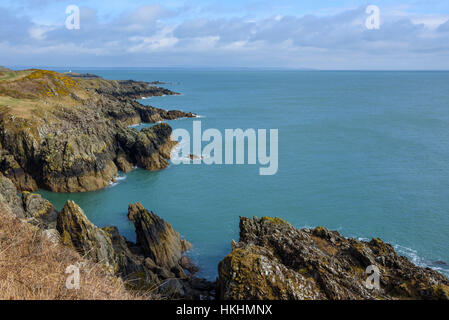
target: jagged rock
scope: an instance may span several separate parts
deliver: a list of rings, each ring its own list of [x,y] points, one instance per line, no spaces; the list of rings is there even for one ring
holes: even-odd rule
[[[162,169],[168,166],[168,159],[170,159],[170,155],[171,149],[175,146],[177,142],[171,140],[170,136],[172,131],[171,127],[165,123],[161,123],[149,128],[142,129],[131,141],[134,142],[131,146],[129,153],[134,157],[138,166],[150,170],[155,170]]]
[[[116,164],[119,170],[123,172],[127,173],[133,170],[134,166],[132,163],[132,160],[126,154],[122,153],[120,153],[117,157],[115,161]]]
[[[199,268],[195,265],[191,259],[186,256],[183,256],[179,261],[180,266],[184,269],[188,271],[190,274],[194,274],[198,272],[199,270]]]
[[[146,258],[142,255],[131,252],[130,245],[132,248],[135,244],[126,241],[124,237],[120,235],[118,229],[115,227],[106,227],[102,229],[110,236],[113,245],[115,256],[115,260],[117,267],[117,274],[129,283],[130,286],[134,286],[136,288],[146,288],[157,285],[160,282],[155,272],[156,265],[152,266],[149,258]]]
[[[12,181],[1,174],[0,175],[0,195],[2,196],[3,200],[8,206],[10,210],[9,211],[11,214],[19,218],[25,218],[25,213],[23,209],[22,202],[18,194],[16,187]]]
[[[89,221],[82,210],[73,201],[67,201],[57,220],[57,230],[60,234],[61,242],[76,249],[80,254],[105,265],[109,272],[114,273],[127,281],[127,286],[141,290],[152,290],[166,297],[184,297],[186,291],[190,293],[184,298],[196,298],[201,297],[205,299],[212,297],[213,284],[205,280],[186,276],[179,262],[182,252],[188,242],[181,240],[179,234],[167,223],[153,213],[148,211],[140,204],[131,204],[129,210],[133,212],[138,242],[136,244],[128,241],[121,235],[116,227],[98,228]],[[54,241],[59,241],[57,237]]]
[[[179,233],[174,230],[171,225],[153,213],[147,210],[139,203],[130,204],[128,210],[129,214],[133,219],[136,231],[137,243],[142,249],[145,255],[150,258],[159,266],[169,270],[180,265],[178,262],[183,252],[183,245]]]
[[[102,79],[102,85],[95,89],[98,93],[111,96],[122,98],[128,98],[139,99],[145,97],[155,96],[170,95],[179,95],[179,93],[174,92],[164,88],[152,86],[147,82],[141,81],[128,80],[108,81]]]
[[[218,284],[219,298],[224,299],[372,299],[448,299],[449,283],[447,278],[434,270],[417,267],[406,258],[398,255],[392,246],[377,239],[366,242],[343,238],[338,232],[319,227],[312,230],[306,229],[298,230],[283,220],[276,218],[240,218],[240,242],[234,243],[232,252],[220,262]],[[366,285],[367,276],[366,270],[369,265],[376,265],[380,271],[380,279],[379,288],[369,289]]]
[[[188,113],[181,111],[177,110],[173,110],[167,111],[149,106],[142,106],[138,108],[140,116],[143,122],[155,123],[164,120],[172,120],[182,118],[193,118],[197,116],[196,114],[189,112]]]
[[[25,216],[29,218],[33,218],[38,220],[42,224],[44,228],[54,229],[56,226],[56,220],[58,215],[58,211],[56,209],[49,201],[45,199],[39,194],[35,194],[27,192],[22,193],[22,199],[23,207],[25,211]]]
[[[184,252],[188,251],[192,248],[192,244],[186,240],[184,239],[181,240],[182,251]]]
[[[103,230],[95,226],[88,220],[83,211],[77,204],[69,200],[67,202],[57,218],[57,223],[56,227],[61,237],[62,244],[75,248],[82,256],[85,256],[91,259],[95,262],[100,262],[105,265],[108,271],[112,273],[116,272],[118,269],[113,245],[110,236]]]
[[[164,119],[171,120],[187,117],[188,118],[193,118],[197,116],[196,114],[190,112],[186,113],[182,111],[176,110],[169,110],[171,111],[166,111],[164,114]]]

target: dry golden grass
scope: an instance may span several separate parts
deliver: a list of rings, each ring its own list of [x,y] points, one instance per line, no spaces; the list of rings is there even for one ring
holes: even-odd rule
[[[102,265],[83,260],[78,253],[61,245],[55,245],[44,235],[38,229],[11,216],[0,207],[0,300],[114,300],[149,299],[151,295],[136,294],[126,290],[123,282],[119,279],[106,273]],[[83,262],[80,272],[80,289],[66,289],[66,281],[69,274],[65,273],[67,266],[76,265]]]

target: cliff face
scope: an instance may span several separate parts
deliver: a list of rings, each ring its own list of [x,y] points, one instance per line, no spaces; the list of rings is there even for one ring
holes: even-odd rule
[[[344,238],[338,232],[319,227],[315,229],[296,229],[286,222],[276,218],[251,219],[242,217],[240,221],[240,241],[233,244],[233,250],[219,265],[218,291],[220,299],[378,299],[449,299],[449,280],[434,270],[417,267],[406,258],[398,255],[391,245],[385,243],[378,239],[374,239],[369,242],[364,242]],[[379,288],[369,289],[366,285],[367,276],[366,268],[371,265],[378,267],[380,272]]]
[[[173,143],[170,139],[171,129],[167,124],[160,124],[140,132],[127,126],[142,122],[154,122],[182,117],[194,117],[194,114],[177,111],[168,111],[139,104],[135,99],[145,96],[177,94],[166,89],[152,86],[145,82],[125,81],[111,81],[99,78],[78,78],[43,70],[30,70],[21,72],[9,80],[0,80],[0,170],[11,179],[19,190],[33,191],[40,187],[59,192],[79,192],[96,190],[107,186],[119,170],[128,171],[135,165],[151,170],[165,169]]]

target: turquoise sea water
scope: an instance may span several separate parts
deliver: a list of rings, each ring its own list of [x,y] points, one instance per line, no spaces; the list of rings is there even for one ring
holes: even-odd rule
[[[312,227],[320,225],[337,230],[345,236],[365,239],[377,236],[395,245],[397,250],[418,264],[432,267],[449,274],[449,256],[449,72],[341,72],[295,71],[199,71],[173,70],[83,70],[111,79],[158,80],[168,82],[165,87],[180,92],[180,96],[152,97],[141,102],[158,107],[195,112],[200,115],[203,129],[216,128],[223,132],[227,128],[279,128],[279,170],[275,176],[259,176],[259,165],[172,165],[166,170],[153,172],[137,169],[119,179],[118,183],[101,191],[75,194],[59,194],[43,191],[44,196],[61,208],[67,199],[73,199],[83,208],[91,221],[100,226],[116,225],[122,234],[131,240],[135,239],[133,225],[127,221],[127,207],[130,202],[139,201],[166,220],[195,246],[190,254],[201,268],[200,275],[213,279],[217,276],[217,263],[229,252],[232,239],[238,240],[238,216],[277,216],[287,220],[297,227]],[[192,119],[169,121],[171,127],[192,130]]]

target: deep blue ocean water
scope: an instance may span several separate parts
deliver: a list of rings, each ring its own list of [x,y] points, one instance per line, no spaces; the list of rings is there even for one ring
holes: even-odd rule
[[[194,246],[190,254],[202,270],[199,275],[214,279],[217,274],[217,263],[229,252],[232,239],[238,240],[239,216],[278,216],[298,227],[323,226],[337,230],[345,236],[365,239],[379,237],[395,246],[398,251],[420,265],[432,267],[449,274],[449,256],[449,72],[336,72],[314,71],[204,71],[155,69],[151,70],[75,70],[98,74],[109,79],[159,80],[169,83],[163,86],[183,94],[179,96],[153,97],[140,102],[167,109],[178,109],[199,114],[203,129],[216,128],[224,133],[224,129],[279,128],[279,170],[275,176],[259,176],[259,165],[172,165],[165,170],[154,172],[137,169],[121,177],[117,183],[101,191],[87,193],[59,194],[43,191],[44,196],[61,208],[67,199],[75,200],[84,210],[91,221],[99,226],[116,225],[122,234],[131,240],[135,239],[133,225],[126,219],[127,207],[130,202],[139,201],[170,223]],[[171,127],[192,130],[192,119],[169,121]]]

